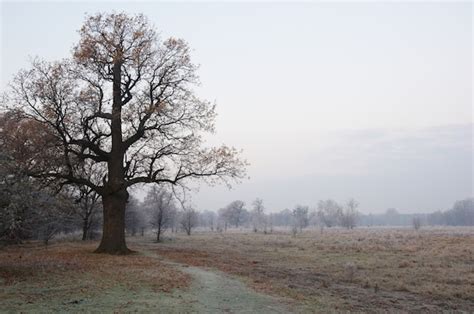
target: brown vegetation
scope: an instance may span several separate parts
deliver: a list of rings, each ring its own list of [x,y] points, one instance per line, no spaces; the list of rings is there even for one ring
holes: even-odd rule
[[[21,311],[28,310],[42,311],[71,310],[71,308],[57,308],[58,305],[78,304],[90,302],[92,306],[98,306],[100,302],[105,302],[105,297],[118,289],[120,293],[113,294],[112,305],[106,309],[111,310],[121,302],[133,302],[133,295],[145,289],[151,293],[169,292],[174,289],[187,287],[190,282],[190,276],[181,272],[170,266],[162,263],[155,258],[137,254],[122,256],[105,255],[91,253],[97,243],[60,243],[47,247],[36,244],[31,244],[19,247],[15,246],[8,247],[0,251],[0,298],[3,310]],[[31,308],[24,307],[31,304]]]
[[[130,239],[138,253],[126,256],[111,256],[91,253],[96,243],[57,243],[47,247],[38,243],[6,247],[0,253],[0,298],[4,309],[13,311],[92,310],[151,310],[141,304],[148,304],[156,310],[180,305],[185,309],[187,304],[180,296],[187,291],[192,279],[162,258],[194,266],[216,269],[239,278],[253,288],[285,300],[292,300],[296,308],[324,311],[336,310],[367,311],[385,310],[434,312],[459,310],[470,311],[474,306],[472,298],[474,294],[474,230],[463,228],[423,229],[418,231],[406,229],[328,229],[322,234],[316,230],[306,231],[294,237],[289,230],[269,234],[234,232],[220,233],[198,232],[189,237],[182,233],[157,245],[152,238],[136,237]]]
[[[466,229],[425,230],[421,231],[385,229],[361,229],[352,231],[329,230],[322,234],[315,232],[305,232],[296,238],[287,233],[270,234],[238,233],[216,234],[202,233],[186,239],[179,237],[175,241],[158,247],[158,253],[174,260],[191,265],[217,268],[222,271],[242,277],[259,290],[305,302],[316,308],[366,311],[380,309],[439,311],[444,310],[469,310],[474,308],[472,297],[474,293],[474,231]]]

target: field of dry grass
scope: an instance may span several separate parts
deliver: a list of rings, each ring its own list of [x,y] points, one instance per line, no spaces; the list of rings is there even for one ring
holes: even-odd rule
[[[179,305],[184,312],[198,303],[203,294],[196,294],[194,290],[206,288],[201,284],[195,285],[196,278],[169,261],[197,267],[195,271],[209,269],[207,276],[216,276],[212,272],[239,279],[256,290],[275,297],[299,312],[338,310],[363,311],[391,310],[432,312],[457,310],[472,312],[474,305],[474,229],[425,229],[417,232],[409,229],[359,229],[350,231],[342,230],[306,231],[294,237],[289,232],[279,231],[272,234],[257,234],[243,231],[222,233],[198,232],[189,237],[183,234],[173,235],[160,244],[154,243],[151,237],[128,238],[129,246],[139,253],[126,256],[101,255],[92,253],[98,243],[58,242],[46,247],[38,243],[0,248],[0,309],[7,312],[98,311],[120,312],[137,311],[174,311]],[[221,281],[230,287],[235,284],[218,274]],[[213,290],[209,297],[214,298],[216,286]],[[225,305],[225,300],[216,300]]]
[[[0,312],[56,312],[84,310],[89,311],[126,311],[132,309],[144,310],[153,308],[153,296],[188,286],[190,282],[190,276],[181,272],[161,262],[155,258],[145,256],[141,254],[136,254],[125,256],[115,256],[96,254],[92,253],[98,243],[62,242],[46,247],[37,243],[33,243],[19,247],[15,246],[7,247],[0,250]],[[145,295],[150,298],[149,302],[136,303]]]
[[[157,247],[157,253],[171,259],[188,265],[211,267],[241,277],[256,289],[275,295],[290,297],[315,309],[329,309],[366,311],[381,309],[415,311],[474,310],[474,230],[466,228],[450,229],[428,229],[417,231],[406,229],[361,229],[348,231],[342,230],[307,231],[294,237],[284,231],[272,234],[236,233],[197,233],[190,237],[180,235]]]

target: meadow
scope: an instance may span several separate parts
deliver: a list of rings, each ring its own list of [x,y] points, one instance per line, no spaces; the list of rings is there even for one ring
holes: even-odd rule
[[[125,256],[112,256],[91,253],[97,243],[89,242],[58,240],[47,246],[35,242],[2,248],[0,252],[0,308],[5,312],[32,311],[46,311],[97,310],[115,312],[156,310],[184,312],[193,312],[193,306],[200,310],[243,312],[246,308],[219,308],[230,301],[228,295],[222,300],[207,300],[220,296],[197,294],[200,289],[209,289],[208,285],[221,284],[231,290],[240,282],[249,290],[235,290],[234,294],[256,296],[254,307],[261,306],[267,296],[280,305],[281,312],[356,311],[370,312],[383,310],[416,312],[473,311],[474,305],[474,230],[470,228],[425,228],[417,231],[406,228],[358,228],[353,230],[335,229],[307,230],[294,236],[288,230],[276,230],[270,234],[256,233],[246,230],[231,230],[224,233],[197,231],[191,235],[166,233],[163,243],[154,243],[152,236],[128,238],[129,245],[136,253]],[[217,277],[197,285],[192,283],[205,275]],[[268,310],[277,313],[278,308]]]
[[[308,305],[314,309],[326,309],[368,311],[379,309],[411,311],[433,311],[456,310],[473,311],[474,304],[474,230],[470,228],[449,228],[418,230],[361,228],[352,230],[332,229],[307,231],[294,237],[288,232],[278,232],[273,234],[237,233],[217,234],[201,233],[188,238],[180,236],[158,248],[158,253],[171,259],[186,264],[219,269],[227,273],[239,276],[255,289],[290,298]]]

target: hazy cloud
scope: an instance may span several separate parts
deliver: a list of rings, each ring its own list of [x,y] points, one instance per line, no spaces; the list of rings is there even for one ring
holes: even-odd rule
[[[281,154],[279,149],[269,149],[271,144],[264,145],[254,154],[263,155],[268,159],[251,170],[251,179],[229,191],[222,188],[201,188],[200,192],[194,196],[194,201],[200,208],[216,209],[233,199],[242,199],[249,202],[256,197],[264,198],[270,210],[277,210],[300,203],[315,205],[319,199],[332,198],[343,201],[351,196],[360,200],[362,211],[382,211],[389,207],[395,207],[405,211],[426,211],[449,208],[455,200],[473,195],[473,124],[432,127],[416,130],[394,130],[372,129],[327,133],[327,144],[317,145],[305,145],[303,150],[296,142],[289,150],[294,154]]]

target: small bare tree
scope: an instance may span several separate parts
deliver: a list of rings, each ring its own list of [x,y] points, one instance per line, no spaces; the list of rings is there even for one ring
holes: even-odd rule
[[[223,216],[229,224],[233,225],[237,228],[243,224],[246,220],[248,217],[248,212],[245,208],[245,204],[244,202],[240,200],[236,200],[227,205],[225,209],[224,208]]]
[[[186,208],[185,207],[181,213],[181,220],[180,218],[181,225],[184,230],[188,236],[191,235],[192,229],[196,226],[198,218],[197,213],[193,208],[189,207]]]
[[[253,209],[250,214],[254,232],[258,232],[259,229],[262,228],[264,229],[264,232],[266,232],[266,220],[265,218],[263,200],[259,198],[258,198],[253,201],[252,206],[253,204]]]
[[[100,214],[101,206],[100,199],[100,195],[93,190],[86,186],[82,186],[78,187],[79,193],[77,200],[78,205],[78,209],[75,213],[82,221],[82,241],[92,238],[92,230],[91,230],[96,223]]]
[[[415,216],[414,218],[413,216],[412,222],[413,228],[417,231],[421,228],[422,222],[421,223],[421,218],[417,216]]]
[[[339,222],[342,211],[342,209],[340,205],[335,201],[331,199],[330,199],[323,201],[319,201],[318,206],[318,215],[321,222],[328,228],[334,226]]]
[[[341,211],[340,218],[340,222],[341,226],[346,228],[348,229],[352,229],[356,226],[359,215],[357,208],[359,204],[356,200],[352,198],[347,202],[346,207],[345,209]]]
[[[304,228],[308,227],[309,219],[308,214],[309,210],[308,206],[306,206],[298,205],[293,211],[293,232],[295,235],[298,229],[301,233],[303,229]]]
[[[125,215],[125,228],[127,232],[133,236],[135,236],[140,230],[143,235],[146,222],[146,213],[142,203],[135,197],[131,196],[127,202],[126,210]]]
[[[214,231],[216,223],[216,218],[217,214],[214,211],[206,210],[205,211],[199,214],[199,225],[202,226],[209,228],[212,231]]]
[[[169,227],[171,227],[173,218],[175,215],[176,208],[172,193],[164,189],[160,189],[155,185],[148,193],[145,199],[145,206],[149,212],[150,218],[150,223],[152,227],[156,230],[156,242],[160,242],[160,238],[163,232]]]

